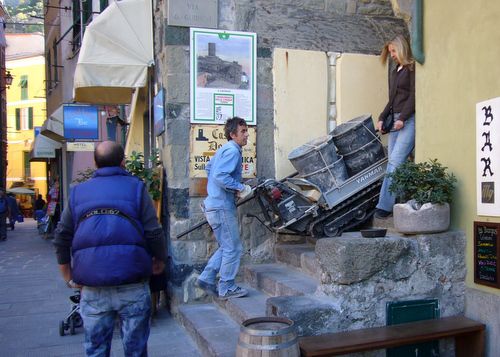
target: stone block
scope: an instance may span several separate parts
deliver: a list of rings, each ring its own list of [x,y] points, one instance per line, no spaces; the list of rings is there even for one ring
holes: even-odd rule
[[[328,12],[332,12],[338,14],[343,15],[346,13],[348,0],[326,0],[326,11]]]
[[[172,45],[166,46],[165,57],[165,69],[167,74],[184,73],[189,73],[190,69],[189,46]]]
[[[186,188],[184,189],[169,188],[168,193],[169,211],[174,214],[178,218],[189,218],[189,211],[188,207],[189,197],[189,189]]]
[[[184,188],[189,183],[188,179],[189,175],[188,170],[189,155],[188,146],[184,145],[166,145],[164,149],[170,154],[165,158],[164,163],[167,174],[167,179],[169,187],[175,187]],[[185,164],[178,164],[183,163]]]
[[[181,122],[183,121],[188,124],[189,124],[190,116],[190,109],[189,104],[172,103],[168,103],[167,102],[165,111],[166,113],[166,117],[169,125],[173,124],[173,121],[168,119],[182,119]],[[187,132],[189,136],[189,128]]]
[[[272,109],[274,108],[273,87],[270,85],[264,85],[258,84],[257,87],[257,104],[258,108],[263,109]]]
[[[306,296],[281,296],[268,299],[266,305],[266,314],[269,316],[276,316],[291,319],[296,327],[298,336],[304,336],[317,335],[337,330],[337,324],[339,313],[333,305],[329,304],[327,300]]]
[[[171,26],[167,26],[167,19],[164,19],[165,24],[164,29],[165,27],[165,42],[164,40],[165,45],[182,45],[189,46],[190,43],[189,38],[190,29],[185,27]]]
[[[351,284],[356,283],[368,279],[372,276],[383,271],[400,262],[400,259],[409,254],[412,247],[411,241],[400,238],[373,238],[369,239],[344,235],[339,238],[326,238],[318,240],[316,247],[316,254],[323,272],[322,279],[322,283]],[[363,256],[363,260],[358,258]]]
[[[312,276],[316,279],[320,280],[321,278],[321,270],[319,265],[319,261],[318,261],[314,252],[306,252],[301,255],[301,266],[303,271]]]
[[[189,103],[190,97],[190,82],[189,84],[190,77],[189,73],[177,73],[173,74],[168,74],[166,80],[167,93],[166,98],[167,103],[171,102],[182,103]]]
[[[274,257],[273,251],[274,243],[272,239],[268,239],[260,245],[256,247],[251,249],[250,253],[251,259],[252,264],[257,264],[268,263],[272,261]]]
[[[207,261],[207,242],[198,240],[194,241],[188,241],[178,240],[171,242],[171,255],[175,261],[188,264],[193,264],[197,263],[202,264]]]

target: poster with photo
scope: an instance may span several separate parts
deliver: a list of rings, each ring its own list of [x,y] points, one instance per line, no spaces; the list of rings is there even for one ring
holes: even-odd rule
[[[256,34],[252,33],[231,31],[190,28],[190,51],[191,55],[190,86],[191,124],[222,124],[230,117],[237,116],[245,119],[248,125],[256,125]]]

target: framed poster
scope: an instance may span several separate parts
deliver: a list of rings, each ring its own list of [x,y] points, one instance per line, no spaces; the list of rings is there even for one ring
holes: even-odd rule
[[[474,283],[500,288],[499,269],[499,252],[500,245],[498,241],[500,230],[500,223],[482,222],[474,222]]]
[[[483,216],[500,216],[500,97],[488,100],[476,104],[476,168],[477,214]]]
[[[157,136],[161,135],[165,130],[164,107],[164,94],[163,88],[155,95],[153,102],[154,110],[153,108],[154,120],[154,135]]]
[[[63,108],[64,134],[65,139],[70,140],[80,139],[89,140],[95,140],[99,139],[98,120],[98,110],[97,106],[85,105],[64,105]]]
[[[256,34],[252,33],[218,30],[190,28],[190,52],[191,56],[190,67],[190,94],[191,124],[223,124],[230,117],[237,116],[245,119],[248,125],[256,125]]]

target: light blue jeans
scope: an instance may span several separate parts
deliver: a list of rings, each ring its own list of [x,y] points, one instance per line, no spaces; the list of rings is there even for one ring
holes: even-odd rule
[[[232,290],[236,289],[235,278],[239,270],[242,247],[239,234],[239,227],[236,210],[216,209],[218,210],[209,210],[205,211],[206,218],[212,229],[219,245],[219,247],[209,260],[199,279],[210,284],[215,284],[218,272],[220,276],[218,287],[219,295],[225,295],[228,290]]]
[[[389,133],[388,148],[388,162],[386,174],[391,173],[399,166],[407,160],[415,145],[415,114],[404,122],[404,127],[398,131],[392,131]],[[389,192],[389,188],[392,180],[386,177],[385,176],[381,189],[378,203],[376,207],[386,211],[392,212],[396,197],[393,193]],[[394,114],[396,121],[399,116],[399,112]]]
[[[124,355],[128,357],[147,357],[147,342],[149,337],[150,327],[149,322],[151,310],[151,300],[148,282],[109,287],[83,287],[80,305],[85,331],[85,348],[87,357],[110,356],[112,336],[116,317],[120,318],[122,343],[124,350]]]

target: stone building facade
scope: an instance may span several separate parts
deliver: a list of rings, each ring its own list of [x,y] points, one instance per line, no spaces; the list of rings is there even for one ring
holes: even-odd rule
[[[273,66],[273,52],[278,48],[344,53],[378,54],[384,43],[399,33],[407,33],[407,25],[403,19],[395,17],[391,0],[218,0],[218,29],[252,32],[257,33],[257,177],[275,177],[274,137]],[[156,71],[155,75],[158,87],[163,87],[165,92],[166,131],[163,135],[162,159],[166,170],[166,187],[163,197],[169,212],[162,217],[169,245],[171,294],[177,302],[186,302],[197,298],[192,283],[217,245],[206,225],[179,239],[177,235],[203,219],[199,206],[203,198],[190,193],[189,163],[190,123],[190,41],[188,27],[169,26],[167,20],[168,0],[158,1],[154,14]],[[248,204],[240,210],[241,233],[244,243],[245,261],[263,261],[270,258],[273,234],[248,215],[258,212],[258,208]]]

